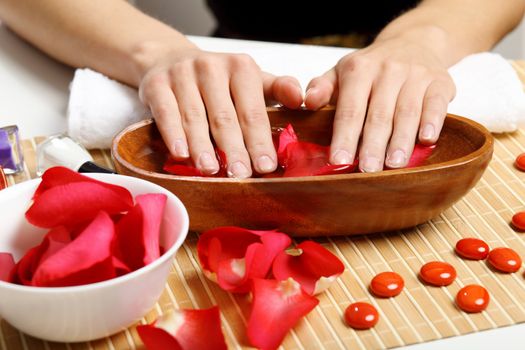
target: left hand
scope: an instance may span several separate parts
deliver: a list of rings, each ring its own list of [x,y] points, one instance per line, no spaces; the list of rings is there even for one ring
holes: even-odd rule
[[[334,164],[351,164],[359,151],[360,169],[364,172],[376,172],[382,170],[384,164],[391,168],[400,168],[406,166],[414,148],[416,137],[424,144],[432,144],[437,141],[445,119],[448,103],[455,97],[455,86],[447,70],[446,66],[431,49],[418,42],[395,38],[375,42],[369,46],[345,56],[329,71],[311,81],[306,91],[305,104],[308,109],[317,109],[329,103],[336,103],[336,110],[331,147],[330,161]]]

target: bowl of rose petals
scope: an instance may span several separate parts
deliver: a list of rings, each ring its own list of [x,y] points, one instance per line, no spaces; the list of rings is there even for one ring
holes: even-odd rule
[[[2,227],[0,234],[0,317],[27,334],[48,340],[73,342],[91,340],[113,334],[136,322],[152,308],[160,296],[167,280],[172,259],[186,237],[189,224],[188,214],[183,204],[174,194],[159,186],[137,178],[111,174],[94,174],[85,176],[61,167],[55,167],[46,171],[41,178],[21,183],[0,191],[0,220]]]
[[[334,166],[328,163],[329,148],[335,111],[332,106],[316,111],[269,108],[268,113],[274,134],[274,144],[278,155],[279,167],[275,173],[240,180],[226,177],[224,168],[212,177],[203,177],[190,161],[176,161],[170,155],[153,120],[147,120],[131,125],[116,136],[112,146],[112,153],[118,173],[149,180],[172,191],[186,204],[191,220],[190,230],[202,231],[221,226],[239,226],[255,229],[278,229],[284,232],[293,232],[295,236],[344,235],[390,231],[415,226],[438,215],[467,193],[481,177],[492,156],[494,139],[484,127],[468,119],[448,114],[438,144],[429,146],[416,144],[407,168],[399,169],[388,169],[375,173],[362,173],[358,171],[358,159],[352,164]],[[224,153],[217,149],[217,157],[221,164],[226,164]]]

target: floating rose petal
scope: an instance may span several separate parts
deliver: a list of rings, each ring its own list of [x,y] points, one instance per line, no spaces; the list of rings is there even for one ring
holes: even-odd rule
[[[175,349],[190,350],[209,350],[207,349],[219,350],[228,349],[222,332],[219,309],[216,305],[212,308],[199,310],[179,310],[164,315],[152,324],[138,326],[137,330],[147,350],[171,350]]]
[[[291,278],[284,281],[253,279],[253,305],[250,317],[248,322],[247,333],[251,345],[263,349],[275,349],[279,346],[289,330],[293,328],[298,322],[303,317],[311,311],[319,302],[316,298],[307,294],[301,289],[300,285]]]
[[[111,251],[111,243],[114,237],[114,225],[108,214],[104,212],[100,212],[86,229],[73,241],[39,264],[34,274],[32,281],[32,285],[37,286],[69,286],[93,283],[109,279],[116,276]]]
[[[216,282],[225,290],[233,292],[248,292],[250,287],[249,278],[264,278],[268,274],[275,256],[292,242],[286,234],[274,231],[255,231],[237,227],[221,227],[204,232],[200,237],[197,247],[200,262],[207,277]]]
[[[203,174],[200,170],[196,168],[192,160],[189,159],[178,160],[169,155],[166,161],[163,166],[163,170],[167,172],[175,175],[186,176],[197,176],[204,177],[209,175]],[[226,168],[227,170],[227,163],[226,154],[222,150],[215,148],[216,155],[219,162],[220,170],[216,174],[210,175],[213,177],[226,177],[227,175]]]
[[[11,273],[15,265],[15,263],[12,254],[8,253],[0,253],[0,281],[11,282],[12,278]]]
[[[290,277],[299,283],[305,292],[311,295],[315,295],[327,289],[344,270],[344,266],[337,257],[318,243],[311,241],[304,241],[294,249],[283,251],[276,257],[273,263],[273,274],[277,280],[285,280]]]
[[[47,175],[35,194],[33,203],[26,213],[26,217],[29,222],[40,227],[50,228],[62,225],[70,228],[80,223],[91,221],[99,211],[105,211],[111,215],[129,210],[133,205],[132,195],[123,187],[108,184],[90,179],[89,181],[67,182],[64,168],[50,168],[43,176]],[[73,179],[80,179],[79,176],[85,177],[74,172],[67,170]]]
[[[414,148],[413,152],[406,167],[409,168],[415,167],[422,166],[432,153],[436,145],[425,146],[420,144],[416,144]]]
[[[135,198],[137,204],[127,214],[120,219],[116,226],[115,255],[132,270],[138,269],[154,261],[160,256],[159,239],[161,220],[162,219],[167,198],[165,194],[150,194],[140,195]]]

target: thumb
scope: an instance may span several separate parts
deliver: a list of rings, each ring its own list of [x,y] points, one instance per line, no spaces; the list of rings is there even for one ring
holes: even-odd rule
[[[289,76],[280,76],[278,77],[268,73],[263,73],[263,85],[264,95],[267,103],[279,103],[289,108],[295,109],[299,108],[303,102],[302,90],[297,79]]]
[[[332,101],[335,101],[337,93],[337,77],[334,67],[322,75],[311,80],[307,88],[304,100],[306,108],[312,110],[316,110],[328,104]]]

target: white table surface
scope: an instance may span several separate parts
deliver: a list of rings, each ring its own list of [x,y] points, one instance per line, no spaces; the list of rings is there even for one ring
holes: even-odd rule
[[[66,112],[68,97],[68,87],[73,75],[73,70],[51,59],[16,36],[0,24],[0,126],[15,124],[19,126],[21,138],[27,138],[49,135],[65,131],[67,127]],[[513,326],[409,346],[404,348],[411,350],[432,350],[443,349],[452,350],[477,349],[495,349],[499,346],[506,350],[525,349],[525,324]],[[268,54],[274,54],[281,49],[292,49],[292,45],[245,42],[239,41],[237,47],[241,50],[252,47],[256,50],[268,50]],[[220,39],[201,39],[213,48],[219,48],[221,44]],[[333,57],[341,55],[342,49],[331,49],[321,50],[315,54],[323,54],[338,53]],[[312,67],[312,77],[323,72],[326,67]],[[232,47],[232,40],[224,40],[225,46]],[[300,78],[303,88],[305,81]],[[275,72],[284,74],[288,72]]]

